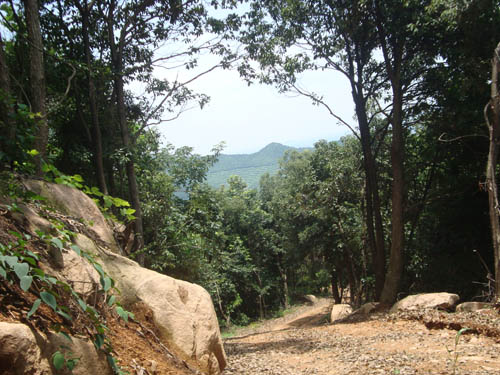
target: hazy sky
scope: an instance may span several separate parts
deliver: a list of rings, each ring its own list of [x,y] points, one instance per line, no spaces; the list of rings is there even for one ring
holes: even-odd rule
[[[209,153],[213,146],[223,141],[227,144],[222,153],[231,154],[256,152],[271,142],[276,142],[292,146],[311,146],[320,139],[335,140],[350,132],[346,127],[338,124],[325,108],[312,105],[311,100],[302,96],[279,94],[274,87],[256,84],[248,86],[235,71],[219,70],[209,73],[188,86],[211,97],[210,103],[201,110],[198,106],[184,113],[177,119],[159,126],[166,142],[172,143],[175,147],[192,146],[196,153],[205,154]],[[313,72],[302,77],[300,81],[301,85],[324,95],[332,109],[347,121],[353,123],[353,107],[348,83],[340,74],[329,72]]]

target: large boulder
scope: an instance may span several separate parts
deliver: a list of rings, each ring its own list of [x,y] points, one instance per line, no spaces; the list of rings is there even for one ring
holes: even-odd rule
[[[210,296],[207,291],[198,285],[175,279],[141,267],[136,262],[117,254],[107,252],[102,255],[103,265],[107,272],[112,276],[121,292],[122,303],[126,305],[142,302],[152,310],[154,321],[162,334],[162,338],[177,346],[190,358],[195,358],[208,373],[216,373],[223,370],[226,365],[226,357],[221,340],[217,318]]]
[[[412,295],[408,296],[394,304],[390,311],[392,313],[397,311],[406,310],[432,309],[453,310],[460,298],[457,294],[447,293],[444,292],[440,293],[432,293]]]
[[[116,243],[113,232],[99,209],[93,200],[81,191],[65,185],[56,184],[38,180],[23,180],[24,185],[30,190],[41,196],[47,198],[50,206],[54,208],[57,212],[78,220],[82,220],[88,230],[95,233],[98,239],[104,243],[112,252],[122,252]]]
[[[330,316],[330,320],[332,323],[336,321],[344,318],[350,315],[353,311],[352,307],[350,305],[346,304],[335,304],[337,305],[333,305]]]
[[[71,342],[64,337],[53,333],[45,334],[38,332],[33,333],[27,325],[18,323],[0,322],[0,374],[7,375],[19,375],[23,374],[42,375],[55,374],[59,373],[51,366],[52,355],[57,351],[65,352],[66,360],[74,356],[79,358],[78,363],[71,374],[77,375],[95,374],[104,375],[112,375],[112,371],[109,367],[107,360],[102,352],[97,352],[92,342],[73,337]]]
[[[14,323],[0,322],[0,374],[8,375],[29,374],[38,375],[50,373],[50,367],[47,360],[42,361],[41,350],[37,343],[36,339],[29,327],[23,324]]]
[[[196,360],[204,372],[215,375],[226,367],[226,357],[214,308],[209,294],[200,286],[175,279],[141,267],[135,262],[119,254],[120,250],[114,239],[112,231],[93,200],[82,192],[72,188],[40,181],[30,180],[24,182],[28,188],[45,197],[51,206],[75,219],[76,232],[75,243],[82,249],[93,254],[102,265],[104,269],[115,281],[120,293],[117,297],[126,308],[138,302],[144,303],[153,313],[154,322],[161,334],[161,338],[174,346],[188,358]],[[57,271],[57,267],[50,269],[78,289],[87,287],[99,281],[98,273],[71,250],[62,252],[62,262],[65,267]],[[85,228],[81,228],[80,222],[92,224],[90,232]],[[32,215],[26,219],[36,221]],[[39,226],[38,222],[33,226]]]

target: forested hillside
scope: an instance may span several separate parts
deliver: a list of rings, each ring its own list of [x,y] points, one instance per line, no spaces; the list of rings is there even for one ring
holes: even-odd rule
[[[245,323],[271,314],[305,293],[332,293],[337,303],[348,289],[355,307],[369,300],[389,304],[410,293],[438,291],[456,292],[465,299],[496,300],[500,294],[500,231],[497,188],[499,131],[500,7],[497,0],[256,1],[143,1],[25,0],[0,3],[0,144],[1,194],[11,202],[0,205],[1,212],[16,215],[16,199],[42,204],[36,194],[21,194],[15,184],[16,176],[30,176],[77,187],[98,201],[109,218],[123,223],[127,234],[123,251],[143,266],[203,286],[212,296],[221,324]],[[205,183],[207,175],[232,167],[233,160],[215,149],[211,155],[199,156],[189,147],[176,149],[162,144],[157,127],[176,118],[192,105],[204,106],[210,98],[192,90],[192,82],[218,67],[237,71],[246,82],[268,84],[279,92],[305,96],[314,103],[310,111],[328,111],[332,125],[340,124],[353,133],[336,142],[318,141],[311,150],[287,152],[277,171],[263,175],[255,191],[255,182],[232,176],[224,187],[214,188]],[[300,82],[306,72],[321,74],[328,90],[335,90],[334,78],[342,77],[350,85],[355,118],[341,118],[326,93],[307,91]],[[23,285],[37,295],[44,292],[26,283],[25,266],[17,266],[17,272],[4,262],[24,256],[6,237],[0,236],[0,278],[2,285],[25,277]],[[273,144],[253,156],[239,157],[242,169],[270,164],[285,146]],[[214,66],[199,64],[205,53],[213,57]],[[40,231],[35,240],[57,247]],[[190,199],[180,200],[173,192],[186,191]],[[144,95],[130,90],[134,84],[144,88]],[[157,76],[159,70],[171,72],[166,76]],[[25,232],[15,237],[25,242]]]
[[[250,189],[257,189],[259,186],[260,177],[267,173],[274,176],[279,168],[279,162],[287,150],[302,150],[276,143],[271,143],[258,152],[251,154],[220,154],[216,163],[208,170],[206,182],[212,187],[216,189],[223,185],[226,185],[229,178],[234,175],[240,176]]]

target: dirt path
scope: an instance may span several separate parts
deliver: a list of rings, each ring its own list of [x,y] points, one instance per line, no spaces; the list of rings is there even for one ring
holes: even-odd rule
[[[252,332],[247,330],[240,333],[240,336],[224,340],[229,362],[224,374],[254,375],[259,374],[275,375],[300,374],[334,375],[355,374],[398,374],[403,375],[418,374],[500,375],[500,338],[474,334],[461,335],[457,351],[454,347],[457,331],[448,329],[429,329],[420,321],[408,316],[393,316],[385,314],[372,315],[359,321],[333,324],[327,323],[329,308],[329,301],[321,300],[318,305],[301,308],[291,316],[269,321]],[[500,316],[495,313],[486,319],[493,330],[500,328]],[[433,319],[447,320],[449,315],[458,318],[456,314],[441,315],[429,311]],[[458,353],[458,359],[454,361],[455,352]],[[461,318],[474,319],[471,315]]]

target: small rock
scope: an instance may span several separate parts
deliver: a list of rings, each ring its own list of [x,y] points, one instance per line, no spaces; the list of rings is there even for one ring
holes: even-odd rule
[[[344,318],[351,314],[353,310],[351,306],[346,304],[339,304],[333,306],[332,309],[330,316],[330,320],[332,323],[336,321]]]

